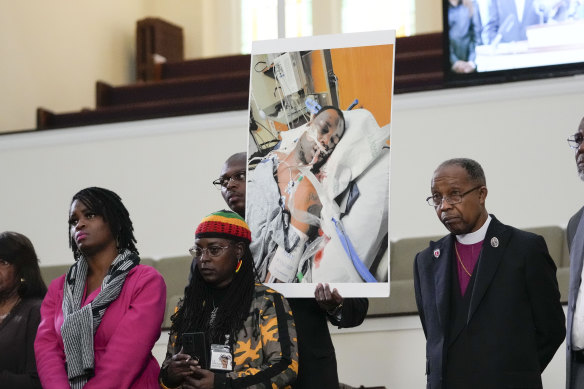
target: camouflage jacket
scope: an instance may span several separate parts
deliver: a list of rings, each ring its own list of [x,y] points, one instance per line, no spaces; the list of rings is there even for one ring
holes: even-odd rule
[[[215,373],[214,388],[291,388],[291,384],[296,380],[298,369],[298,359],[296,331],[291,309],[285,298],[275,291],[261,284],[256,284],[254,297],[252,301],[249,314],[244,323],[244,327],[238,331],[233,348],[234,371],[227,373]],[[171,332],[165,360],[161,369],[165,369],[173,355],[179,352],[180,348],[176,343],[177,335]]]

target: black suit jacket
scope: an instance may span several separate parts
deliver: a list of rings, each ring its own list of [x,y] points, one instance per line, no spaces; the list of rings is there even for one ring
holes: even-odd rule
[[[297,380],[293,387],[300,389],[312,388],[317,389],[339,389],[335,350],[332,342],[327,323],[327,318],[335,325],[342,327],[352,327],[360,325],[365,318],[368,308],[368,298],[344,298],[341,313],[341,320],[337,321],[322,310],[314,298],[288,298],[294,317],[298,341],[299,363],[299,370]]]
[[[572,347],[572,331],[573,317],[581,281],[582,268],[583,264],[583,257],[575,258],[571,250],[572,242],[574,238],[581,218],[584,211],[584,206],[579,211],[570,218],[567,228],[567,241],[570,252],[570,277],[568,295],[567,320],[566,353],[566,376],[567,388],[576,389],[572,384],[572,372],[576,369],[575,362],[571,353]],[[581,366],[581,362],[577,365]]]
[[[574,237],[581,217],[583,212],[584,212],[584,207],[581,207],[578,212],[571,217],[567,226],[567,238],[568,248],[570,251],[571,247],[572,241]]]
[[[504,225],[492,216],[474,273],[474,285],[465,293],[471,293],[470,306],[466,320],[448,339],[450,329],[450,293],[452,278],[451,266],[455,259],[453,246],[456,238],[451,234],[435,242],[430,242],[430,246],[416,256],[414,267],[414,279],[416,300],[426,340],[426,361],[427,388],[504,388],[508,387],[541,388],[541,374],[563,341],[565,334],[565,318],[560,302],[560,295],[556,278],[556,268],[542,237]],[[445,368],[449,357],[451,362],[450,368],[457,373],[455,382],[445,382]]]

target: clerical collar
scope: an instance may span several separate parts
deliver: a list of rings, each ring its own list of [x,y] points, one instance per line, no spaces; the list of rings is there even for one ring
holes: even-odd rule
[[[475,244],[484,240],[485,238],[488,227],[492,219],[489,214],[488,217],[484,224],[477,231],[466,234],[456,235],[456,238],[459,243],[467,245]]]

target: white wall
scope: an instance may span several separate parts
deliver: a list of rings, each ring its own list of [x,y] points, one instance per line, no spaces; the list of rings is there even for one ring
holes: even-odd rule
[[[0,230],[14,230],[26,234],[34,243],[43,264],[72,263],[72,257],[67,245],[67,214],[71,196],[79,189],[92,185],[106,186],[119,193],[129,209],[135,225],[139,248],[143,256],[156,257],[184,254],[191,243],[196,224],[207,213],[225,207],[220,195],[210,183],[217,176],[226,157],[243,149],[247,139],[247,113],[233,112],[0,136]],[[390,235],[393,240],[405,237],[444,234],[445,230],[424,200],[428,196],[431,173],[442,160],[457,156],[476,158],[485,169],[489,191],[486,207],[504,222],[521,227],[565,225],[570,215],[582,205],[583,184],[576,175],[573,154],[564,140],[575,131],[584,113],[584,77],[567,78],[401,95],[395,96],[391,141]],[[403,322],[367,319],[366,326],[333,334],[341,380],[349,384],[384,385],[393,389],[424,387],[424,338],[415,316]],[[544,375],[544,388],[558,388],[564,385],[563,345]],[[163,352],[167,337],[163,334],[156,353]],[[363,355],[379,356],[371,367]]]
[[[44,264],[67,263],[71,258],[66,243],[66,221],[69,202],[75,192],[87,186],[96,185],[110,188],[120,194],[132,214],[141,253],[145,256],[156,257],[184,254],[192,239],[193,229],[203,215],[225,206],[218,192],[210,183],[217,176],[226,157],[245,148],[247,136],[246,112],[235,112],[6,135],[0,136],[0,230],[16,230],[28,235],[38,249]],[[564,226],[569,218],[582,204],[583,184],[576,175],[573,154],[565,139],[575,132],[584,111],[584,77],[567,78],[399,95],[395,96],[391,141],[390,237],[394,240],[399,238],[442,234],[446,231],[424,199],[429,195],[430,178],[435,167],[445,159],[462,156],[474,158],[484,166],[489,190],[487,209],[505,223],[521,227],[556,225]]]
[[[405,237],[443,234],[445,230],[436,217],[432,208],[425,204],[424,199],[430,195],[430,182],[433,170],[441,162],[452,157],[470,157],[481,163],[485,171],[489,193],[486,203],[488,211],[495,214],[502,222],[520,227],[530,227],[550,225],[566,225],[570,216],[584,204],[582,197],[584,185],[577,177],[573,150],[568,147],[566,138],[575,133],[584,114],[584,76],[563,78],[400,95],[395,97],[391,138],[392,154],[391,179],[390,236],[394,239]]]
[[[187,249],[192,245],[195,227],[205,214],[226,207],[219,192],[211,183],[219,174],[224,160],[232,154],[245,149],[247,118],[245,112],[224,113],[37,132],[0,136],[0,231],[13,230],[24,233],[33,241],[43,265],[50,264],[72,263],[72,255],[67,245],[66,223],[71,197],[79,190],[89,186],[102,186],[113,190],[121,196],[131,215],[140,252],[143,256],[156,257],[188,254]]]

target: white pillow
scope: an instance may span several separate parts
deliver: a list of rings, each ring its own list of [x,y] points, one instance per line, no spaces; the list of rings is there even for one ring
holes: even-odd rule
[[[326,173],[323,183],[328,196],[335,198],[346,189],[349,183],[354,180],[381,155],[384,147],[389,146],[390,124],[380,128],[370,111],[363,109],[358,109],[344,112],[346,125],[346,130],[339,143],[331,154],[324,168]]]

